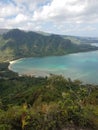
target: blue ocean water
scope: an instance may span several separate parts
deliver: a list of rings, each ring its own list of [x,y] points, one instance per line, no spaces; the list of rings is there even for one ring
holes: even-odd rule
[[[38,76],[45,76],[51,74],[56,74],[65,76],[66,78],[70,78],[69,77],[73,80],[78,79],[84,82],[85,83],[91,83],[98,84],[98,51],[94,51],[92,52],[80,53],[72,54],[61,56],[51,56],[47,57],[31,58],[25,58],[17,60],[16,62],[10,65],[10,68],[14,71],[19,73],[20,74],[30,74]]]

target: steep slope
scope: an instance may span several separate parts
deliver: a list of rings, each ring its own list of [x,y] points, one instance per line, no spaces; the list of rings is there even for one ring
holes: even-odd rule
[[[19,58],[28,57],[37,56],[41,56],[58,55],[62,55],[70,53],[79,52],[94,50],[98,49],[98,47],[94,47],[90,45],[84,44],[79,44],[81,45],[74,44],[71,40],[67,39],[64,39],[62,36],[58,35],[54,35],[52,34],[47,36],[39,34],[35,32],[26,32],[16,29],[14,29],[4,34],[0,37],[0,57],[1,61],[7,60],[11,60]]]

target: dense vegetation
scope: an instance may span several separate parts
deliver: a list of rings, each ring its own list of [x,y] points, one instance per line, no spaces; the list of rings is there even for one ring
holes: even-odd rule
[[[85,85],[78,80],[73,81],[70,79],[66,79],[61,76],[52,75],[44,78],[40,77],[39,78],[23,76],[19,77],[18,74],[8,70],[9,63],[0,63],[0,130],[70,130],[76,130],[74,129],[81,130],[79,129],[86,130],[98,130],[98,86],[92,85],[89,84]],[[1,31],[0,40],[0,61],[6,61],[12,60],[18,58],[36,56],[59,55],[70,53],[87,51],[94,50],[98,49],[98,48],[85,44],[78,44],[78,40],[72,37],[69,38],[65,36],[55,35],[44,35],[33,32],[26,32],[19,30],[16,29],[12,30],[5,30]],[[84,43],[85,39],[81,42]],[[3,31],[6,32],[7,33],[3,33]],[[90,39],[86,40],[89,41]]]
[[[22,76],[23,77],[18,77],[18,75],[8,70],[7,67],[8,63],[2,63],[0,66],[1,70],[0,71],[0,130],[66,130],[70,129],[75,130],[75,129],[80,130],[80,129],[85,130],[98,130],[98,86],[91,85],[89,84],[85,85],[83,84],[79,81],[78,80],[72,81],[61,76],[52,75],[49,77],[44,78],[40,77],[39,78]],[[7,75],[5,74],[7,71]]]
[[[53,35],[53,34],[45,36],[45,35],[40,34],[33,32],[26,32],[16,29],[12,30],[11,30],[5,33],[0,36],[0,61],[7,61],[19,58],[28,57],[37,56],[41,56],[58,55],[64,55],[69,53],[80,52],[93,50],[97,50],[98,48],[87,44],[75,44],[76,41],[71,40],[71,36],[70,38],[61,36],[59,35]]]

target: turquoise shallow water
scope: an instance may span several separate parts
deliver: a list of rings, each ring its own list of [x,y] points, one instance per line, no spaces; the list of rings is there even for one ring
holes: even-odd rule
[[[73,79],[79,79],[83,81],[85,83],[91,83],[98,84],[98,51],[96,51],[92,52],[80,53],[66,55],[64,56],[55,56],[39,58],[26,58],[18,60],[14,63],[10,65],[10,68],[14,71],[19,73],[20,74],[30,74],[38,76],[45,76],[51,73],[53,74],[57,74],[65,76],[67,78],[69,77]]]

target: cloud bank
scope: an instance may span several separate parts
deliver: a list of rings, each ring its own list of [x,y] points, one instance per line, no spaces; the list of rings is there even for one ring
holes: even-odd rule
[[[79,35],[96,35],[98,28],[98,0],[0,0],[0,28],[18,28],[26,30],[44,31],[49,32],[62,34]]]

